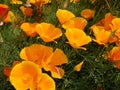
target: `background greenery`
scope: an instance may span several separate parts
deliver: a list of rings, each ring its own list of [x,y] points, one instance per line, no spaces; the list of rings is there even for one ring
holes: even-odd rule
[[[46,43],[39,39],[35,37],[33,38],[26,36],[23,31],[19,28],[20,24],[23,21],[35,22],[46,22],[51,23],[61,28],[64,33],[64,31],[61,27],[55,15],[56,12],[58,8],[64,8],[64,4],[67,0],[52,0],[52,2],[44,6],[43,11],[43,13],[39,16],[37,20],[34,18],[35,14],[34,15],[34,16],[29,18],[25,18],[22,14],[19,8],[22,5],[11,5],[9,0],[0,0],[0,4],[1,3],[7,4],[17,17],[17,21],[16,22],[8,23],[0,27],[0,90],[14,90],[14,89],[8,81],[6,81],[6,77],[3,73],[4,66],[5,67],[11,67],[12,63],[16,60],[20,60],[19,53],[22,48],[26,46],[28,46],[34,43],[40,43],[44,45],[50,46],[54,48],[59,48],[63,50],[67,56],[69,60],[69,63],[62,66],[65,70],[65,74],[63,78],[61,79],[54,79],[56,82],[56,90],[120,90],[120,70],[116,69],[113,64],[109,62],[102,57],[103,53],[105,53],[115,45],[111,45],[107,48],[103,46],[99,46],[96,42],[92,42],[85,46],[88,49],[86,50],[87,51],[74,49],[66,43],[67,38],[63,35],[61,38],[57,39],[58,43],[56,44],[52,42],[50,43]],[[118,17],[120,16],[120,4],[119,0],[79,0],[81,1],[75,4],[71,3],[68,2],[67,6],[65,9],[69,10],[75,14],[76,16],[80,16],[80,13],[82,9],[88,8],[92,9],[96,11],[95,16],[94,18],[88,21],[88,24],[84,31],[88,34],[89,34],[89,27],[94,24],[101,19],[105,17],[104,16],[107,12],[111,12],[114,15]],[[80,72],[77,72],[73,71],[74,66],[83,60],[85,60],[85,61],[82,68]],[[96,1],[92,4],[91,1]]]

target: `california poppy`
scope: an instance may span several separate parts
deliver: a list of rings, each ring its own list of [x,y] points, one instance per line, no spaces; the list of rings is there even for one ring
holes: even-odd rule
[[[37,83],[40,79],[42,77],[40,77],[42,73],[41,68],[38,68],[40,67],[36,64],[30,61],[22,61],[22,62],[14,66],[10,74],[10,81],[12,85],[13,85],[16,90],[25,90],[30,89],[35,90]]]
[[[70,20],[72,18],[76,16],[71,12],[67,10],[63,9],[58,9],[56,13],[56,15],[60,23],[63,24]]]
[[[87,20],[81,17],[75,17],[71,19],[62,25],[62,26],[64,29],[73,28],[77,28],[83,30],[84,30],[84,29],[87,24]]]
[[[31,23],[26,22],[22,23],[20,27],[26,34],[27,35],[31,37],[33,37],[37,35],[37,33],[35,29],[35,28],[37,24],[38,23]]]
[[[24,60],[31,61],[37,64],[41,67],[42,67],[42,65],[43,61],[47,62],[46,61],[50,56],[52,54],[53,50],[51,47],[49,47],[39,44],[33,44],[27,47],[25,47],[21,50],[20,54],[20,57]]]
[[[70,0],[70,2],[77,3],[81,0]]]
[[[68,60],[66,56],[63,51],[57,48],[45,62],[44,60],[43,67],[46,71],[50,71],[52,76],[55,78],[62,78],[64,74],[64,70],[58,66],[61,66],[63,64],[68,63]]]
[[[109,41],[110,35],[111,37],[111,32],[110,31],[106,31],[104,28],[99,26],[93,25],[91,28],[94,34],[95,38],[96,39],[92,39],[100,45],[106,45]],[[104,36],[104,37],[103,38],[103,36]]]
[[[31,17],[33,14],[33,9],[29,7],[25,8],[27,7],[21,6],[20,9],[24,16],[25,15],[27,17]]]
[[[85,9],[81,11],[81,16],[88,20],[94,17],[95,13],[95,11],[90,9]]]
[[[113,47],[110,51],[108,55],[108,59],[113,62],[119,61],[120,59],[120,47]]]
[[[115,63],[113,64],[117,67],[116,68],[120,69],[120,47],[118,46],[116,46],[112,48],[108,54],[108,60],[112,62],[113,63]]]
[[[91,36],[87,36],[84,31],[76,28],[71,28],[73,29],[68,28],[70,29],[67,29],[65,34],[69,42],[68,43],[74,48],[76,48],[81,49],[79,48],[86,50],[85,48],[81,47],[82,46],[87,44],[93,40],[89,37]]]
[[[115,31],[115,35],[120,39],[120,18],[115,18],[112,20],[112,24],[110,25],[113,32],[114,31]]]
[[[11,0],[11,2],[9,3],[14,4],[20,4],[24,3],[20,0]]]
[[[45,42],[51,42],[56,40],[54,39],[60,38],[58,37],[62,36],[62,32],[58,27],[57,29],[54,25],[47,23],[39,23],[41,24],[37,24],[35,30],[36,28],[36,31],[39,35],[41,39]]]
[[[9,7],[8,6],[4,4],[0,4],[0,21],[3,21],[7,16],[9,9]]]
[[[33,44],[33,45],[23,48],[20,53],[20,57],[24,60],[26,60],[31,61],[39,65],[39,67],[44,68],[44,70],[49,71],[50,71],[52,76],[56,78],[62,78],[64,74],[64,70],[58,66],[62,66],[60,65],[64,64],[68,62],[68,60],[66,56],[62,50],[58,49],[56,49],[53,53],[53,49],[50,47],[38,44]]]

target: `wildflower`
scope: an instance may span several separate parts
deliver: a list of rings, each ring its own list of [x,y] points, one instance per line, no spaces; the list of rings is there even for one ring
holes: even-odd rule
[[[92,39],[100,45],[106,45],[108,42],[111,35],[111,32],[109,31],[105,31],[104,28],[99,26],[93,25],[91,28],[94,34],[95,38],[96,39]]]
[[[14,13],[11,11],[10,10],[8,6],[4,4],[0,4],[0,15],[1,27],[4,23],[11,22],[15,19]]]
[[[67,29],[65,34],[69,42],[68,43],[74,48],[82,49],[86,50],[86,48],[80,47],[87,44],[92,41],[89,35],[88,37],[83,30],[77,29],[76,28],[70,29],[71,28]]]
[[[54,40],[58,38],[63,35],[62,34],[62,33],[60,29],[55,27],[54,25],[47,23],[43,23],[45,22],[38,24],[37,23],[36,30],[36,31],[39,35],[41,39],[45,42],[49,42],[56,41]]]
[[[42,67],[43,59],[45,62],[48,58],[49,56],[50,58],[51,53],[52,55],[53,49],[50,47],[49,47],[39,44],[32,44],[31,46],[25,47],[21,50],[20,55],[20,57],[24,60],[31,61],[37,64],[39,64],[40,67]]]
[[[27,17],[31,17],[33,14],[33,9],[29,7],[25,8],[27,7],[21,6],[20,9],[24,16],[25,15]]]
[[[70,0],[70,2],[77,3],[81,0]]]
[[[38,23],[31,23],[26,22],[22,23],[20,27],[28,36],[33,37],[37,35],[35,28],[37,24]]]
[[[116,67],[116,68],[120,69],[120,47],[118,46],[114,47],[110,50],[110,51],[108,55],[108,60],[114,63]]]
[[[74,67],[75,72],[76,71],[80,71],[84,62],[83,60],[82,62],[81,62]]]
[[[24,61],[20,63],[16,65],[15,65],[10,74],[10,80],[11,84],[16,88],[14,89],[20,90],[24,90],[31,89],[35,90],[34,89],[37,84],[37,83],[39,80],[42,73],[42,72],[38,65],[32,62],[28,61]]]
[[[76,16],[71,12],[67,10],[62,9],[58,9],[56,13],[56,15],[60,23],[63,24],[70,20],[72,18]]]
[[[39,3],[41,3],[46,4],[50,2],[50,0],[30,0],[30,3],[34,4]]]
[[[116,46],[117,47],[113,47],[112,50],[110,50],[108,57],[108,58],[111,62],[115,62],[120,60],[120,47]]]
[[[66,56],[63,51],[57,48],[51,55],[43,64],[43,68],[47,71],[50,71],[52,76],[52,77],[61,79],[62,78],[64,74],[64,70],[58,66],[61,66],[63,64],[68,63],[68,60]]]
[[[84,9],[83,11],[82,9],[81,16],[88,20],[94,17],[95,13],[95,11],[90,9]]]
[[[31,61],[39,65],[39,67],[44,68],[44,70],[49,71],[50,71],[52,76],[56,78],[62,78],[64,74],[64,70],[61,68],[59,66],[68,62],[68,60],[66,56],[63,52],[62,50],[58,49],[56,49],[53,53],[53,49],[50,47],[49,47],[42,45],[38,44],[34,44],[28,47],[23,48],[20,53],[20,57],[24,60],[26,60]]]
[[[14,4],[20,4],[24,3],[20,0],[11,0],[11,2],[9,3]]]
[[[64,29],[73,28],[77,28],[83,30],[84,30],[84,29],[87,24],[87,20],[81,17],[75,17],[71,19],[62,25],[62,26]]]

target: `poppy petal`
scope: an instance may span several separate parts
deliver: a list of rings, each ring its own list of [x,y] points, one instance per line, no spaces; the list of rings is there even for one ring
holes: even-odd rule
[[[68,61],[68,60],[66,56],[62,50],[57,48],[54,52],[52,57],[51,60],[51,64],[54,65],[61,65],[69,62]]]
[[[35,25],[36,27],[37,23],[31,23],[33,24],[29,23],[25,22],[26,23],[22,23],[22,25],[20,27],[27,35],[33,37],[37,35],[35,28]]]
[[[42,24],[38,24],[36,27],[36,31],[40,36],[41,39],[45,42],[49,42],[53,41],[63,35],[62,34],[62,33],[60,29],[55,27],[54,25],[47,23],[40,23]]]
[[[41,70],[38,65],[32,62],[28,61],[24,61],[14,66],[10,74],[10,80],[11,84],[15,87],[16,90],[26,90],[32,88],[36,86],[36,84],[40,78],[41,72],[42,74]]]
[[[58,9],[56,13],[56,15],[60,23],[63,24],[70,20],[72,18],[76,16],[71,12],[67,10],[62,9]]]
[[[64,29],[73,28],[77,28],[83,30],[84,30],[84,29],[87,24],[87,20],[81,17],[77,17],[70,19],[70,20],[62,25],[62,26]]]
[[[60,79],[62,78],[64,74],[64,70],[61,68],[55,66],[51,66],[50,70],[52,77]]]
[[[37,90],[55,90],[55,81],[48,75],[44,73],[42,73],[41,78],[37,85]]]
[[[74,67],[75,72],[76,71],[80,71],[84,62],[83,60],[82,62],[81,62]]]
[[[87,36],[84,31],[79,29],[74,28],[72,29],[67,29],[65,34],[69,42],[68,42],[73,48],[77,48],[80,49],[80,47],[87,44],[93,40],[89,37],[91,36]]]

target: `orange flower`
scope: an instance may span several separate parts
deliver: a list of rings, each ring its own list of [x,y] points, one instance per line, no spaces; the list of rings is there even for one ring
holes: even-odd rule
[[[81,0],[70,0],[70,2],[77,3]]]
[[[46,71],[50,71],[53,77],[58,78],[62,78],[64,74],[64,70],[59,67],[56,66],[59,66],[63,64],[68,62],[68,60],[66,56],[65,55],[62,50],[58,49],[56,49],[53,53],[53,49],[50,47],[45,46],[38,44],[34,44],[28,47],[23,48],[20,53],[20,56],[22,59],[31,61],[39,65],[40,67],[45,69]]]
[[[60,23],[63,24],[70,20],[72,18],[76,16],[71,12],[67,10],[62,9],[58,9],[56,13],[56,15]]]
[[[90,9],[84,9],[83,11],[82,9],[81,16],[88,20],[94,17],[95,13],[95,11]]]
[[[110,25],[112,29],[112,31],[115,31],[115,35],[120,39],[120,18],[115,18],[112,20],[112,24]]]
[[[114,16],[110,13],[106,13],[108,14],[105,14],[105,18],[104,18],[95,24],[98,26],[103,26],[105,30],[110,31],[111,31],[111,26],[112,20],[116,17]]]
[[[51,53],[52,55],[53,49],[50,47],[49,47],[39,44],[33,44],[30,46],[26,47],[22,49],[20,53],[20,57],[24,60],[31,61],[37,64],[39,64],[40,67],[42,67],[42,64],[44,60],[45,62],[48,58],[49,56],[50,58]]]
[[[35,28],[37,24],[38,23],[31,23],[33,24],[26,22],[24,23],[22,23],[22,25],[20,27],[28,36],[33,37],[37,35]]]
[[[25,90],[29,89],[36,90],[33,88],[35,88],[37,84],[41,77],[40,77],[42,73],[41,70],[38,65],[32,62],[28,61],[24,61],[14,66],[10,74],[10,80],[11,84],[16,88],[14,89],[21,90]]]
[[[33,9],[28,7],[29,8],[27,8],[23,6],[21,6],[20,9],[24,16],[25,15],[27,17],[31,17],[33,14]]]
[[[55,83],[53,79],[51,77],[44,73],[42,73],[41,78],[38,83],[37,86],[37,90],[55,90]]]
[[[50,0],[30,0],[30,3],[34,4],[42,2],[40,3],[42,3],[46,4],[50,2]]]
[[[24,3],[20,0],[11,0],[11,2],[9,3],[14,4],[20,4]]]
[[[105,30],[107,30],[111,31],[111,29],[110,24],[111,24],[113,19],[116,17],[114,16],[110,13],[107,13],[105,16],[104,22],[104,26]]]
[[[84,30],[84,29],[87,24],[87,23],[86,19],[85,19],[81,17],[77,17],[73,18],[68,21],[61,26],[65,29],[72,28],[77,28],[83,30]]]
[[[4,4],[0,4],[0,21],[3,21],[7,16],[9,9],[9,7],[8,6]]]
[[[39,35],[41,39],[45,42],[49,42],[56,41],[54,40],[58,38],[63,35],[62,34],[62,33],[60,29],[55,27],[54,25],[47,23],[39,23],[41,24],[37,24],[36,29],[36,31]]]
[[[52,75],[54,78],[58,78],[61,79],[62,78],[64,74],[64,70],[61,68],[57,66],[59,66],[63,64],[68,63],[68,60],[66,56],[63,51],[57,48],[51,55],[43,64],[43,68],[47,71],[50,71]]]
[[[74,67],[75,72],[76,71],[80,71],[84,62],[83,60],[82,62],[81,62]]]
[[[110,51],[108,55],[108,60],[114,63],[116,67],[116,68],[120,69],[120,47],[118,46],[114,47],[110,50]]]
[[[111,35],[111,32],[109,31],[105,31],[103,27],[98,27],[100,26],[93,25],[91,28],[93,32],[96,39],[92,39],[100,45],[106,45],[108,42]]]
[[[108,59],[113,62],[119,61],[120,59],[120,47],[113,47],[111,51],[109,52]]]
[[[9,22],[13,22],[15,19],[14,13],[12,11],[8,11],[8,13],[6,17],[6,18],[2,21],[6,23]]]
[[[84,31],[79,29],[74,28],[72,29],[67,29],[65,34],[69,42],[68,43],[74,48],[78,48],[79,49],[80,48],[86,50],[86,48],[80,47],[87,44],[90,42],[91,42],[91,40],[90,36],[87,36]]]

